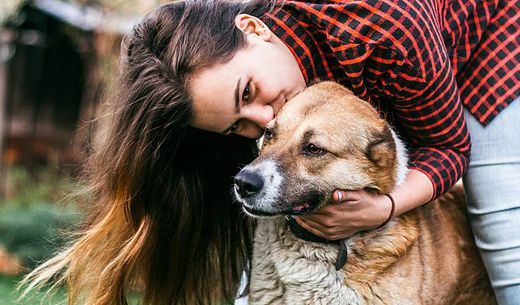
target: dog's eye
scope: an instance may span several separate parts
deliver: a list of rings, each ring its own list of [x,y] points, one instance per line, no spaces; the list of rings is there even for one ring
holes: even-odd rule
[[[311,155],[317,156],[322,155],[326,153],[327,152],[318,146],[311,143],[312,144],[307,144],[304,148],[304,153]]]
[[[272,139],[273,135],[273,133],[271,129],[269,128],[265,128],[264,133],[264,137],[269,140]]]

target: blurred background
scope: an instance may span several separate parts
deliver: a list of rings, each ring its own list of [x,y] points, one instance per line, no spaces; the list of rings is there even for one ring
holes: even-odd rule
[[[82,212],[66,195],[81,188],[81,183],[77,180],[85,155],[86,139],[88,135],[87,122],[92,119],[107,87],[116,74],[121,39],[144,14],[163,1],[153,0],[77,0],[0,0],[0,305],[23,304],[40,304],[40,296],[36,295],[31,301],[16,302],[18,295],[14,288],[25,272],[52,255],[64,242],[64,232],[69,232],[82,218]],[[64,300],[64,292],[60,291],[52,298],[43,304],[58,304]]]

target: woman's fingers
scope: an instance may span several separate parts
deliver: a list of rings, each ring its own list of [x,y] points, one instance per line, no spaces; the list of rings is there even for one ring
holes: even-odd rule
[[[300,218],[302,217],[295,217],[296,222],[303,228],[309,232],[320,237],[327,239],[329,239],[328,235],[323,232],[323,228],[321,225],[310,220],[304,220]]]
[[[342,190],[335,190],[332,195],[332,199],[336,202],[339,203],[343,201],[343,198],[346,198],[346,192]]]
[[[329,204],[309,214],[296,217],[296,221],[306,230],[316,235],[330,240],[343,239],[351,236],[359,231],[372,228],[376,225],[382,223],[387,217],[388,204],[381,204],[381,196],[384,200],[388,200],[386,196],[373,194],[363,190],[355,191],[335,190],[331,196],[333,201],[337,204]]]
[[[317,215],[310,215],[308,216],[300,216],[295,218],[298,224],[306,230],[318,236],[331,240],[343,239],[348,237],[354,234],[355,230],[349,226],[335,226],[332,221],[326,218],[321,217]]]
[[[358,200],[360,199],[360,195],[359,191],[349,191],[337,189],[333,192],[331,197],[334,202],[339,203],[351,200]]]

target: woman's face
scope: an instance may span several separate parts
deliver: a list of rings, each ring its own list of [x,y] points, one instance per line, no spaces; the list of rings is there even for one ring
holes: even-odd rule
[[[224,134],[232,133],[251,138],[261,137],[265,125],[273,118],[285,103],[289,99],[305,88],[305,80],[293,55],[280,39],[276,36],[256,18],[248,15],[239,15],[235,20],[236,25],[247,35],[247,45],[236,53],[230,61],[203,69],[195,73],[190,80],[190,92],[193,99],[195,114],[191,125],[196,128]]]

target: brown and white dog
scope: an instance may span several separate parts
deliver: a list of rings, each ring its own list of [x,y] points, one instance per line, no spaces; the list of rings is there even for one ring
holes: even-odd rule
[[[285,105],[274,120],[268,124],[261,149],[261,155],[235,177],[235,194],[247,213],[258,218],[255,235],[249,300],[251,304],[289,305],[310,304],[391,304],[400,305],[437,304],[448,305],[457,304],[486,305],[495,304],[494,296],[474,244],[464,211],[464,198],[461,190],[452,191],[434,202],[395,218],[384,227],[359,233],[346,240],[348,260],[345,266],[337,272],[335,265],[338,253],[338,245],[305,241],[296,237],[289,229],[285,215],[307,214],[327,203],[335,189],[357,190],[369,188],[386,194],[405,179],[407,168],[407,159],[404,146],[391,128],[367,102],[362,101],[345,88],[333,82],[324,82],[308,88]]]

